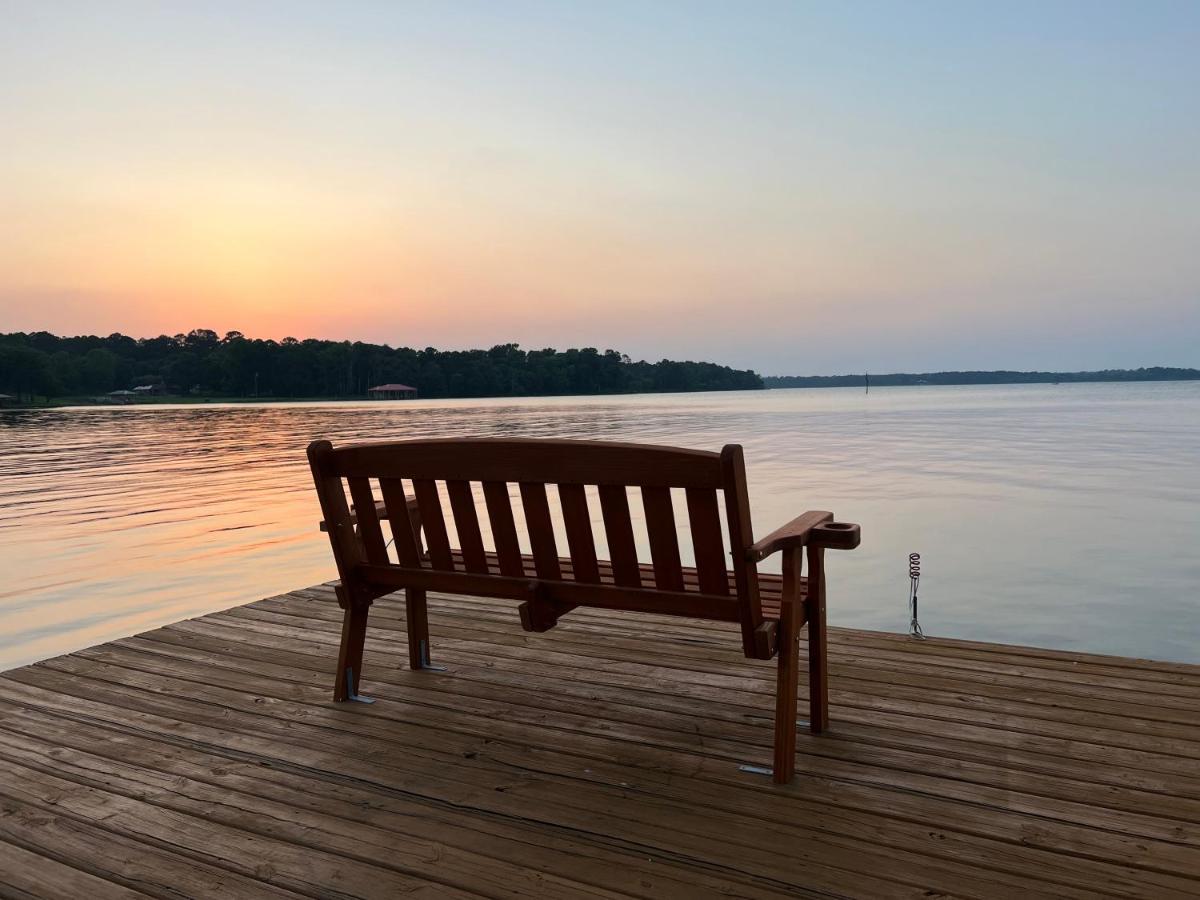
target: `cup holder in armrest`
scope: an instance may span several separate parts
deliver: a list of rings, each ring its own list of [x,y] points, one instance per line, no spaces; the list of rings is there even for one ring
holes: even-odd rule
[[[861,540],[861,529],[858,524],[845,522],[828,522],[814,527],[811,533],[811,543],[833,549],[853,549],[859,545]]]

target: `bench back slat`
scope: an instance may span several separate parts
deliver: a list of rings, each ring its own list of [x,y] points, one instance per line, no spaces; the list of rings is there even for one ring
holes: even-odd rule
[[[618,585],[629,587],[641,587],[640,572],[628,501],[627,488],[622,485],[603,484],[598,486],[602,515],[613,571],[614,582]]]
[[[433,479],[415,478],[413,482],[414,491],[421,516],[432,568],[453,571],[454,567],[451,550],[440,498],[436,483]]]
[[[585,487],[581,484],[563,483],[558,488],[572,566],[574,580],[585,583],[600,584],[600,575],[590,514]]]
[[[743,453],[740,445],[727,445],[721,453],[725,498],[734,574],[738,597],[742,599],[742,622],[743,650],[748,657],[755,657],[754,634],[762,620],[756,568],[753,562],[748,561],[744,551],[753,544],[753,537]]]
[[[482,486],[500,571],[502,575],[512,577],[521,577],[524,573],[523,561],[511,505],[511,499],[507,483],[496,481],[484,481]]]
[[[519,485],[537,576],[542,579],[561,580],[562,576],[558,560],[558,555],[545,484],[538,482],[523,482]]]
[[[661,590],[674,591],[684,591],[684,584],[676,526],[670,488],[644,485],[641,490],[656,587]]]
[[[485,574],[489,571],[471,483],[465,481],[451,480],[446,482],[446,486],[465,568],[468,572]]]
[[[716,491],[704,489],[687,489],[686,500],[699,588],[702,593],[729,595],[729,587],[718,502]]]
[[[343,584],[351,583],[348,596],[370,600],[394,584],[435,589],[438,583],[468,585],[482,593],[490,582],[505,596],[532,597],[545,617],[560,614],[575,604],[629,604],[652,610],[654,595],[662,596],[663,610],[684,614],[691,596],[697,615],[716,614],[739,622],[747,655],[762,655],[763,621],[756,568],[745,555],[753,540],[742,448],[731,444],[719,453],[610,442],[503,439],[409,441],[333,448],[327,441],[313,442],[308,453]],[[684,490],[695,568],[684,571],[673,489]],[[650,560],[640,560],[628,493],[640,489]],[[399,566],[390,562],[372,488],[377,479],[390,522]],[[602,523],[608,546],[607,561],[598,558],[595,512]],[[476,484],[481,485],[491,537],[489,547],[476,500]],[[560,498],[553,511],[547,489],[553,484]],[[348,487],[357,515],[352,518],[343,485]],[[439,482],[444,482],[450,510],[445,512]],[[593,485],[599,495],[599,510],[588,498]],[[513,494],[518,495],[523,515],[515,515]],[[456,548],[450,544],[450,520],[458,539]],[[523,556],[523,530],[532,554]]]
[[[328,440],[316,440],[307,447],[307,455],[324,522],[328,533],[341,588],[338,593],[339,603],[344,605],[370,599],[370,595],[363,591],[355,575],[356,568],[364,562],[362,547],[355,533],[352,517],[341,479],[333,468],[333,447]]]
[[[357,520],[358,533],[363,545],[367,561],[373,564],[386,564],[388,560],[385,542],[376,509],[375,499],[369,479],[361,476],[347,479],[354,508],[353,512]]]
[[[380,487],[393,537],[393,541],[400,564],[409,568],[418,568],[422,566],[420,543],[408,511],[408,499],[402,480],[393,478],[380,478]]]

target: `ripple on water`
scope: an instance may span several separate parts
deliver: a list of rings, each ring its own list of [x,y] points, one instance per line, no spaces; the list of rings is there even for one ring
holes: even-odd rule
[[[867,396],[848,389],[618,397],[348,404],[222,405],[0,412],[0,669],[334,577],[327,545],[314,526],[318,516],[303,448],[316,437],[345,441],[460,435],[621,439],[717,449],[728,441],[745,445],[755,525],[760,535],[807,508],[828,508],[864,526],[864,546],[830,561],[831,617],[835,624],[899,630],[906,626],[906,553],[923,553],[923,622],[930,633],[1200,662],[1197,535],[1200,527],[1200,383],[880,389]]]

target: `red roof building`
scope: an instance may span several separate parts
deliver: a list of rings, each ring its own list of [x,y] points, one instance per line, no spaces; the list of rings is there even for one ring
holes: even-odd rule
[[[392,383],[369,388],[367,393],[369,398],[379,400],[408,399],[415,399],[417,395],[417,388],[408,385]]]

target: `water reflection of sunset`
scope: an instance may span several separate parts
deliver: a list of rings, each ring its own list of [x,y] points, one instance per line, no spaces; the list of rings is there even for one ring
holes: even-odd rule
[[[872,521],[872,539],[841,564],[839,601],[829,610],[834,624],[903,628],[904,561],[913,549],[925,550],[931,593],[927,602],[941,632],[976,638],[1074,645],[1161,658],[1187,658],[1199,641],[1180,598],[1190,597],[1186,527],[1174,529],[1141,551],[1135,572],[1121,550],[1125,532],[1188,519],[1199,488],[1194,471],[1199,382],[1154,385],[1073,385],[1069,396],[1053,386],[963,388],[799,391],[561,398],[48,410],[0,413],[0,572],[0,669],[334,577],[303,450],[308,442],[456,435],[615,438],[715,450],[732,438],[745,445],[757,528],[769,528],[803,508],[831,505],[841,515]],[[1010,590],[1013,558],[1027,561],[1020,597]],[[1117,613],[1134,593],[1142,600],[1137,623]],[[1125,523],[1120,533],[1094,527],[1109,518]],[[593,526],[604,556],[603,522]]]

